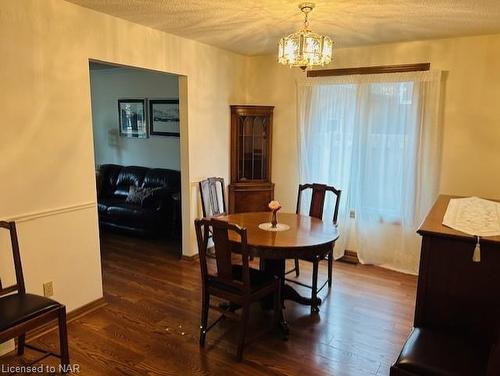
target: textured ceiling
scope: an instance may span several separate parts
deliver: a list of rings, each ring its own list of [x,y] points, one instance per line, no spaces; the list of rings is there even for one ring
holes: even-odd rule
[[[255,55],[275,52],[279,38],[300,28],[303,19],[297,5],[302,1],[282,0],[66,0],[73,3],[170,33],[202,42],[247,55]],[[459,36],[496,33],[500,32],[500,0],[317,0],[315,9],[310,16],[311,30],[332,36],[337,48],[402,41],[429,39]]]

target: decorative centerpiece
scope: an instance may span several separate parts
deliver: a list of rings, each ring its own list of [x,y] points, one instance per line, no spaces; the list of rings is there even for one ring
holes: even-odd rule
[[[277,228],[278,223],[277,220],[277,212],[282,208],[281,204],[277,201],[273,200],[268,205],[268,206],[272,211],[271,227],[273,228]]]
[[[277,201],[271,201],[268,205],[269,209],[272,211],[272,215],[271,222],[262,223],[258,225],[259,229],[266,231],[275,232],[286,231],[290,229],[290,226],[284,223],[278,223],[277,218],[277,212],[282,208],[281,204]]]

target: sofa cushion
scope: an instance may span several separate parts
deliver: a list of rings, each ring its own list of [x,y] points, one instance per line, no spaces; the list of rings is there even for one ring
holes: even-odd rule
[[[165,187],[173,189],[173,190],[180,189],[180,172],[175,170],[155,168],[148,171],[144,178],[143,186],[147,188]]]
[[[124,199],[122,198],[116,198],[113,197],[109,198],[105,198],[99,199],[97,206],[99,215],[104,215],[107,213],[107,209],[112,206],[121,205],[119,204],[124,203]]]
[[[149,169],[145,167],[133,166],[130,166],[122,168],[117,178],[116,187],[114,193],[115,196],[120,196],[124,197],[128,196],[130,186],[134,186],[139,187],[143,184],[144,177]]]
[[[408,338],[394,366],[397,368],[419,375],[486,375],[486,370],[490,348],[489,344],[480,344],[470,338],[462,336],[460,333],[445,333],[431,329],[415,328]]]
[[[107,214],[110,216],[128,219],[139,220],[150,220],[154,219],[154,210],[149,209],[145,209],[138,205],[123,202],[107,208]]]

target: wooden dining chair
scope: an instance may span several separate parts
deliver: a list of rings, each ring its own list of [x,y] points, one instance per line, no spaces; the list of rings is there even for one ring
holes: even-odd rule
[[[224,179],[220,177],[210,177],[199,182],[199,187],[202,206],[203,217],[218,217],[227,215],[225,197],[225,190]],[[213,252],[208,252],[208,256],[213,258],[214,256]],[[208,238],[212,237],[211,231]],[[253,260],[253,256],[251,256],[249,260]]]
[[[305,284],[293,279],[285,279],[288,281],[311,289],[313,302],[311,309],[314,313],[319,311],[318,304],[314,304],[317,300],[317,295],[327,284],[330,289],[332,282],[333,256],[333,248],[324,256],[317,255],[313,257],[308,257],[300,258],[300,260],[312,262],[313,266],[312,285]],[[297,202],[296,213],[300,214],[302,193],[307,190],[311,190],[311,199],[309,209],[309,216],[317,218],[322,220],[325,202],[327,193],[330,192],[334,195],[335,201],[333,217],[333,226],[337,225],[339,207],[340,201],[341,191],[332,186],[314,183],[312,184],[303,184],[299,185]],[[319,263],[326,258],[328,262],[328,279],[318,288],[318,279]],[[300,262],[298,258],[294,259],[294,268],[284,274],[289,274],[294,272],[297,278],[300,274]]]
[[[224,189],[225,191],[224,179],[220,177],[210,177],[206,179],[199,182],[199,187],[201,198],[203,217],[215,217],[219,216],[226,215],[226,207]]]
[[[274,317],[273,321],[275,325],[279,323],[281,315],[280,279],[277,277],[249,267],[249,257],[247,245],[247,230],[234,224],[212,218],[208,219],[195,219],[195,225],[199,252],[202,281],[202,307],[200,331],[200,347],[204,346],[207,332],[224,317],[239,321],[240,329],[238,344],[236,353],[238,361],[242,360],[251,303],[261,300],[274,293]],[[212,233],[215,246],[216,268],[216,273],[209,273],[209,268],[207,260],[207,248],[209,229]],[[229,241],[230,233],[234,233],[240,240],[238,251],[241,256],[241,264],[233,264],[234,245]],[[215,296],[228,301],[230,305],[222,306],[210,305],[210,296]],[[221,313],[220,317],[208,326],[208,320],[209,308]],[[235,312],[241,308],[241,315]]]
[[[66,316],[66,311],[65,306],[51,299],[37,295],[26,293],[16,227],[15,222],[8,222],[0,221],[0,229],[9,231],[15,271],[16,284],[7,287],[3,287],[0,279],[0,343],[4,342],[17,337],[17,355],[23,355],[25,348],[29,348],[35,351],[42,353],[43,355],[29,364],[32,365],[50,356],[54,356],[61,359],[61,373],[67,373],[70,367],[67,335]],[[60,347],[60,354],[47,351],[25,343],[25,337],[27,332],[40,327],[56,319],[58,320]]]

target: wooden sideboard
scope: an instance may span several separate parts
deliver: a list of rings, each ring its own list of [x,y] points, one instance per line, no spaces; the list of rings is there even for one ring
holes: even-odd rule
[[[274,185],[271,181],[272,130],[273,111],[274,106],[231,105],[231,147],[230,151],[231,169],[231,182],[229,186],[229,213],[237,213],[268,210],[267,204],[274,198]]]
[[[494,341],[498,334],[500,323],[500,236],[480,238],[481,261],[477,263],[472,261],[476,238],[442,225],[442,221],[451,196],[440,195],[418,232],[422,237],[422,242],[414,325],[418,327],[436,327],[454,330],[480,337],[484,340]]]

